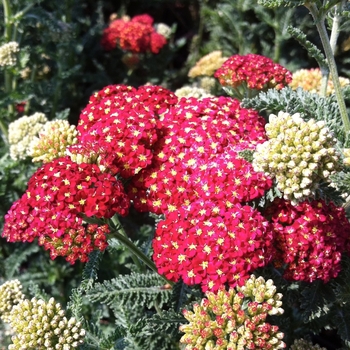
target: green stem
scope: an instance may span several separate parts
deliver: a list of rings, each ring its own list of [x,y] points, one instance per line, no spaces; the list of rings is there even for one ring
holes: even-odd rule
[[[3,4],[4,14],[4,22],[5,26],[4,31],[4,37],[6,41],[7,42],[11,41],[12,31],[12,26],[10,18],[11,18],[12,13],[9,0],[2,0]]]
[[[115,229],[118,230],[119,233],[126,238],[128,238],[126,233],[117,216],[118,215],[114,215],[111,220],[115,226]],[[133,260],[139,271],[143,271],[144,270],[138,258],[135,254],[132,254],[131,256]]]
[[[320,36],[329,67],[329,68],[334,86],[336,96],[339,107],[340,112],[343,123],[345,135],[349,134],[350,128],[350,121],[347,112],[346,107],[339,80],[336,63],[334,57],[332,49],[325,24],[325,15],[323,14],[321,15],[315,3],[306,3],[305,5],[309,10],[314,19],[318,32]]]
[[[138,248],[127,236],[125,231],[120,223],[120,222],[117,216],[115,215],[112,219],[113,224],[116,226],[116,230],[111,233],[125,246],[126,246],[133,255],[137,260],[137,265],[139,266],[139,262],[138,260],[140,260],[153,271],[157,273],[158,273],[157,268],[153,261]],[[162,277],[166,282],[167,283],[171,285],[174,285],[174,283],[168,280],[164,277],[162,275]]]

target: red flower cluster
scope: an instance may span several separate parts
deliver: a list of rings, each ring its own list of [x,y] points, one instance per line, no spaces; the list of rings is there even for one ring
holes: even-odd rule
[[[101,42],[102,47],[106,50],[114,50],[117,46],[126,51],[134,53],[141,53],[150,52],[154,54],[158,54],[160,50],[167,42],[166,38],[162,35],[156,32],[153,26],[153,18],[146,14],[133,17],[131,20],[121,19],[117,19],[111,22],[109,26],[104,30]]]
[[[109,174],[102,173],[96,164],[76,164],[68,158],[64,157],[45,164],[32,176],[28,183],[28,188],[24,195],[17,201],[13,205],[6,215],[3,235],[10,242],[20,241],[25,242],[32,242],[35,238],[39,238],[39,243],[49,250],[52,258],[59,256],[65,256],[67,261],[72,263],[76,260],[87,261],[87,255],[96,248],[102,250],[106,248],[106,235],[109,231],[107,226],[86,225],[83,220],[82,215],[89,217],[94,216],[100,218],[110,218],[116,213],[123,215],[127,215],[130,203],[124,191],[122,183]]]
[[[273,239],[272,232],[267,221],[262,217],[260,213],[250,206],[243,206],[237,203],[228,207],[219,202],[215,202],[208,200],[199,200],[191,203],[187,208],[183,208],[175,213],[166,216],[165,220],[159,222],[153,244],[154,253],[153,258],[159,272],[172,281],[178,281],[180,277],[188,285],[201,284],[203,291],[217,291],[225,282],[230,286],[242,285],[249,276],[256,268],[264,266],[271,260],[273,251],[272,243]]]
[[[350,224],[348,219],[346,218],[344,209],[340,207],[336,207],[332,202],[327,205],[324,201],[303,202],[296,206],[291,205],[290,202],[283,200],[278,200],[271,205],[267,214],[272,216],[273,224],[276,235],[276,243],[277,253],[274,261],[278,265],[288,264],[285,273],[285,278],[292,280],[314,282],[317,278],[326,282],[337,276],[341,268],[340,263],[342,253],[349,252],[350,244],[349,231],[350,233]]]
[[[97,158],[98,164],[114,175],[118,173],[124,178],[128,178],[136,174],[151,163],[153,156],[152,148],[158,138],[161,126],[159,120],[159,115],[167,110],[171,105],[176,103],[177,97],[170,91],[158,86],[142,86],[137,89],[123,85],[111,85],[100,91],[90,98],[89,104],[81,113],[77,129],[79,133],[77,144],[68,148],[71,154],[81,154],[89,158],[91,153]]]
[[[222,86],[229,86],[235,88],[245,84],[249,89],[264,90],[271,88],[281,89],[289,84],[292,80],[292,73],[282,66],[274,62],[269,58],[255,54],[248,54],[246,55],[234,55],[227,59],[220,68],[216,71],[214,75],[219,81]]]
[[[222,97],[218,98],[207,98],[200,100],[194,98],[182,99],[167,112],[162,115],[161,122],[163,126],[161,135],[154,148],[153,164],[146,168],[133,178],[129,186],[129,195],[137,209],[141,211],[150,211],[158,214],[171,212],[198,199],[204,199],[219,200],[230,205],[236,203],[250,201],[263,195],[264,191],[270,188],[272,184],[271,180],[262,173],[255,172],[249,162],[239,157],[238,151],[245,149],[254,149],[257,144],[265,141],[264,120],[254,111],[241,108],[238,101],[231,98]]]

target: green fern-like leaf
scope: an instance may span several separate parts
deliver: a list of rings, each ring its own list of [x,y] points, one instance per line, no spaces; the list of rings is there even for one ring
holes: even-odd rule
[[[287,28],[289,34],[297,40],[308,52],[308,54],[316,60],[319,66],[322,70],[328,70],[328,66],[324,55],[315,45],[308,40],[307,41],[307,37],[300,29],[290,26]]]
[[[95,284],[95,286],[87,291],[87,296],[90,301],[103,303],[112,307],[122,303],[126,303],[131,300],[137,309],[137,306],[151,308],[157,303],[157,306],[161,307],[170,300],[171,291],[164,288],[164,281],[161,276],[154,274],[131,273],[130,275],[120,276],[111,280]]]
[[[303,319],[306,323],[310,323],[314,320],[319,318],[329,313],[332,304],[335,300],[335,296],[332,288],[330,284],[325,284],[321,281],[318,280],[308,285],[302,289],[301,294],[300,305]]]
[[[306,2],[302,0],[258,0],[258,4],[271,8],[283,6],[288,7],[295,7],[303,5]]]
[[[19,269],[23,263],[27,261],[28,257],[35,253],[37,253],[40,249],[39,245],[33,244],[24,244],[18,248],[6,259],[4,263],[5,271],[7,278],[11,279],[19,270]]]
[[[317,94],[308,92],[300,88],[294,90],[289,87],[286,87],[280,90],[271,89],[266,92],[262,92],[256,97],[249,99],[244,99],[241,105],[245,108],[251,108],[261,112],[265,111],[268,113],[278,114],[279,111],[289,112],[289,114],[300,113],[304,120],[308,121],[309,119],[313,118],[317,121],[325,121],[327,126],[340,143],[344,145],[345,139],[343,130],[343,126],[339,109],[335,96],[323,97]]]
[[[178,312],[186,305],[187,305],[194,300],[199,300],[203,295],[202,291],[197,286],[191,287],[181,281],[179,281],[174,285],[172,289],[171,302],[175,311]]]
[[[83,271],[82,278],[82,282],[80,288],[84,290],[88,290],[88,289],[92,288],[92,286],[97,277],[97,274],[102,257],[103,253],[99,250],[95,250],[89,254],[89,260],[86,264]]]

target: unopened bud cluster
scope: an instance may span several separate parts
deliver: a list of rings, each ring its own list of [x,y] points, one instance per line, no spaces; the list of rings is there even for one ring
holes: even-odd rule
[[[236,289],[231,288],[227,291],[221,288],[217,293],[211,292],[206,292],[206,298],[201,300],[201,304],[195,304],[192,311],[184,310],[184,316],[189,322],[189,324],[180,325],[180,330],[186,334],[180,339],[180,343],[186,344],[185,350],[201,350],[252,349],[279,349],[287,347],[283,341],[284,334],[278,331],[278,327],[270,324],[265,320],[269,314],[279,315],[283,313],[283,309],[281,309],[281,295],[277,293],[272,281],[266,281],[262,278],[258,278],[251,276],[246,282],[244,286]]]
[[[41,299],[34,298],[30,300],[26,299],[14,307],[10,315],[10,325],[16,334],[12,337],[13,344],[9,345],[8,350],[15,350],[33,349],[40,350],[63,350],[77,348],[83,341],[86,332],[81,328],[81,324],[74,318],[67,319],[59,303],[55,303],[53,297],[47,302]]]
[[[64,156],[67,147],[77,143],[77,131],[75,125],[70,125],[68,121],[64,120],[53,120],[55,121],[50,121],[45,124],[39,133],[39,137],[34,137],[29,147],[28,153],[33,162],[40,162],[47,163],[57,158]]]
[[[316,121],[312,119],[306,122],[301,118],[299,112],[293,115],[283,112],[279,112],[278,116],[271,114],[268,123],[265,127],[269,140],[257,146],[256,151],[253,156],[253,165],[255,170],[265,172],[266,174],[276,178],[277,187],[283,194],[284,199],[289,200],[294,204],[303,201],[308,197],[314,195],[320,181],[327,180],[332,173],[339,168],[339,155],[334,147],[336,141],[323,121]]]
[[[16,53],[19,52],[19,46],[17,42],[9,42],[0,46],[0,66],[13,66],[17,63]]]
[[[9,320],[9,316],[14,306],[16,305],[25,299],[25,295],[22,292],[22,286],[19,280],[11,280],[6,282],[0,286],[0,318],[6,323],[10,322]]]
[[[10,155],[13,160],[24,159],[28,156],[29,146],[32,141],[38,134],[48,120],[43,113],[37,112],[30,116],[24,116],[9,124],[8,135],[10,146]]]
[[[210,53],[204,56],[196,63],[194,67],[191,68],[188,74],[189,77],[194,78],[200,76],[213,76],[216,70],[221,67],[223,63],[227,60],[227,57],[223,57],[221,51],[217,50]]]
[[[245,285],[241,287],[237,287],[238,291],[243,293],[246,298],[250,298],[254,302],[261,303],[265,303],[269,304],[272,308],[268,312],[269,315],[282,315],[285,311],[281,308],[282,304],[282,299],[283,295],[280,293],[276,293],[277,289],[272,279],[266,280],[262,277],[255,278],[257,277],[255,275],[251,275],[251,277],[246,281]]]
[[[326,348],[321,347],[317,344],[315,345],[308,341],[302,338],[301,339],[295,340],[293,344],[290,348],[292,350],[326,350]]]
[[[204,89],[199,87],[187,85],[181,88],[180,88],[175,91],[175,95],[180,98],[183,97],[189,98],[190,97],[194,97],[200,99],[209,97],[213,97],[214,96]]]
[[[344,157],[343,161],[344,165],[349,166],[350,166],[350,148],[345,148],[347,149],[343,149],[343,152],[342,150]]]

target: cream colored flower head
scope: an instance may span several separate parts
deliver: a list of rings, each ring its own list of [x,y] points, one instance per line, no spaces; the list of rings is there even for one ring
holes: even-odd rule
[[[277,183],[277,187],[283,194],[284,199],[289,200],[295,205],[309,197],[314,195],[321,181],[329,180],[329,176],[336,171],[340,167],[339,162],[340,155],[335,148],[336,140],[328,129],[323,121],[316,122],[313,118],[306,122],[301,117],[299,113],[292,115],[281,111],[276,115],[270,114],[269,122],[265,127],[269,140],[257,146],[256,151],[253,156],[253,166],[256,171],[261,171],[270,176],[275,178]]]
[[[10,155],[13,160],[17,160],[24,159],[28,157],[29,146],[33,139],[38,135],[44,124],[48,121],[46,117],[43,113],[37,112],[30,116],[24,116],[9,124],[8,135],[9,142],[10,146]]]
[[[17,60],[16,54],[19,52],[19,47],[18,43],[13,41],[14,42],[9,42],[0,46],[0,66],[6,67],[7,66],[13,66],[16,64]]]
[[[213,95],[209,93],[205,90],[202,88],[201,88],[194,86],[190,86],[188,85],[178,89],[174,92],[177,97],[194,97],[200,99],[208,97],[213,97]]]
[[[24,300],[25,296],[22,292],[22,286],[19,280],[15,279],[16,280],[11,280],[6,282],[0,286],[0,318],[6,323],[10,322],[9,316],[14,306],[23,300]]]
[[[61,305],[52,298],[47,302],[41,299],[32,298],[31,300],[25,299],[13,308],[10,315],[10,324],[15,334],[12,338],[12,343],[7,349],[12,350],[33,349],[40,350],[56,349],[59,350],[72,349],[76,348],[83,343],[85,332],[80,323],[74,318],[67,319],[64,310],[62,310]]]
[[[41,162],[46,163],[65,155],[67,147],[73,145],[77,143],[77,131],[75,125],[70,125],[68,121],[64,120],[54,120],[46,123],[41,130],[38,137],[34,137],[29,146],[28,155],[33,158],[32,161],[35,162]]]
[[[170,38],[172,33],[172,29],[167,25],[163,23],[157,23],[159,24],[155,24],[155,29],[157,33],[163,36],[167,39],[169,39]]]
[[[222,51],[214,51],[204,56],[197,62],[193,68],[191,68],[188,74],[189,77],[194,78],[200,76],[213,76],[216,70],[221,67],[223,63],[227,60],[227,57],[223,57],[222,55]]]
[[[293,79],[289,86],[294,90],[300,87],[305,90],[314,93],[320,94],[321,92],[322,78],[322,74],[320,68],[313,68],[311,69],[301,69],[296,71],[293,75]],[[327,95],[333,94],[335,93],[334,84],[331,77],[329,77],[327,85],[327,89],[326,91]],[[344,87],[350,84],[350,80],[343,77],[339,77],[341,87]]]

